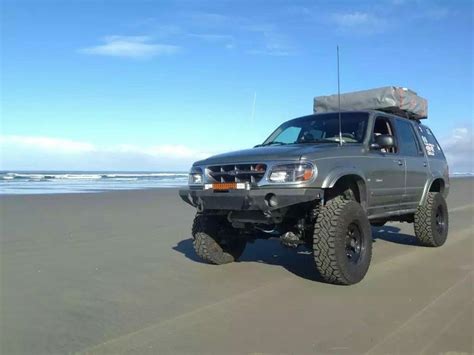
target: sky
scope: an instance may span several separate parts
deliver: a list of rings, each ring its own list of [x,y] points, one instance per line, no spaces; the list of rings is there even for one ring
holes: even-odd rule
[[[336,45],[340,45],[341,91],[346,92],[390,85],[408,87],[429,100],[429,117],[426,121],[444,148],[453,171],[473,171],[473,1],[399,0],[357,1],[216,1],[183,1],[1,0],[1,73],[0,170],[99,170],[186,171],[194,161],[216,153],[251,147],[261,142],[281,123],[292,118],[312,113],[313,96],[337,93]]]

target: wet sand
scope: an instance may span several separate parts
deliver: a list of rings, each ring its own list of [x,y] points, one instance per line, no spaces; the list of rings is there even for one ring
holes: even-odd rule
[[[411,224],[393,223],[373,230],[375,239],[372,264],[366,278],[359,284],[350,287],[327,285],[314,279],[312,257],[309,252],[284,249],[277,240],[261,241],[248,245],[240,262],[222,266],[207,265],[199,261],[193,252],[190,231],[194,210],[179,199],[175,189],[109,192],[94,194],[0,196],[1,217],[0,263],[1,289],[0,332],[1,354],[61,354],[79,352],[94,354],[132,353],[137,354],[190,354],[262,353],[307,354],[321,353],[356,354],[474,352],[472,331],[474,327],[473,300],[474,179],[451,179],[451,193],[448,199],[450,214],[450,232],[447,243],[441,248],[426,248],[416,245]]]

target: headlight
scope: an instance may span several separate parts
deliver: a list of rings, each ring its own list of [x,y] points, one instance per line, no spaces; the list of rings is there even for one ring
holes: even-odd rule
[[[273,166],[268,177],[268,181],[271,183],[286,183],[301,182],[308,181],[312,179],[315,173],[315,168],[312,164],[308,163],[297,163],[295,164],[289,164],[279,165]]]
[[[203,183],[203,171],[201,168],[197,167],[192,167],[190,173],[189,172],[189,177],[188,184],[191,185],[202,185]]]

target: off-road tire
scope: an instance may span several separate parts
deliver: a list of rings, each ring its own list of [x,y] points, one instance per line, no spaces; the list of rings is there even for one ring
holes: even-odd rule
[[[334,198],[326,203],[321,209],[315,224],[313,239],[313,251],[315,263],[317,270],[323,279],[327,282],[337,284],[348,285],[357,283],[363,279],[367,271],[370,264],[372,252],[372,237],[370,224],[365,212],[361,206],[357,201],[345,199],[342,195]],[[346,238],[349,228],[353,228],[353,226],[357,226],[361,241],[360,253],[356,263],[349,259],[347,252]]]
[[[442,194],[437,192],[429,192],[425,203],[417,208],[414,218],[414,225],[415,235],[422,246],[438,247],[444,244],[447,238],[449,222],[449,216],[446,202]],[[441,217],[443,225],[440,225],[439,213],[444,215]]]
[[[209,216],[202,214],[197,214],[194,220],[192,228],[192,234],[194,239],[193,244],[196,254],[205,261],[209,263],[219,265],[234,262],[242,255],[246,245],[246,240],[234,233],[226,220],[218,216]]]

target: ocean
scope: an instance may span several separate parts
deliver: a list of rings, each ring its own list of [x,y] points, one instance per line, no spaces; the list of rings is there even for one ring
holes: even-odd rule
[[[158,188],[171,188],[175,187],[186,186],[188,181],[188,172],[119,172],[115,171],[107,172],[87,171],[89,172],[57,171],[0,171],[0,195],[23,194],[44,194],[67,193],[81,193],[100,192],[112,190],[128,190]],[[461,177],[473,177],[474,173],[455,173],[451,175],[452,178]]]
[[[167,188],[185,186],[188,180],[188,172],[116,172],[78,171],[74,172],[70,171],[0,171],[0,195],[21,194],[39,194],[72,193],[100,192],[112,190],[127,190],[157,188]]]

